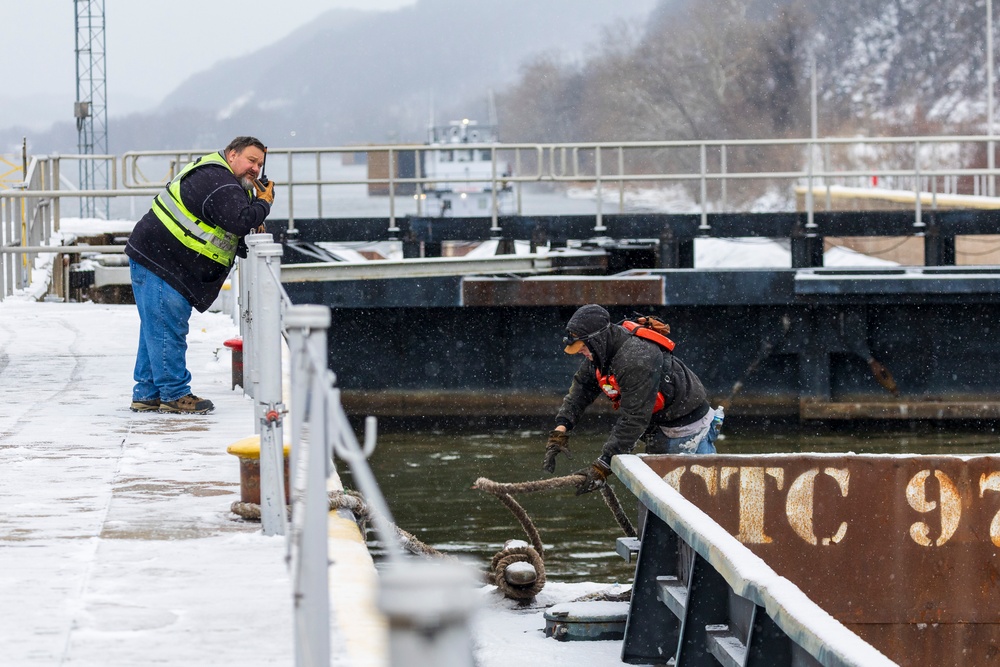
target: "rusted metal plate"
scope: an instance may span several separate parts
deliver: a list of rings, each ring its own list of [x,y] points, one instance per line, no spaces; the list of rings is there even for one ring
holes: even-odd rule
[[[519,279],[497,278],[467,278],[462,281],[462,305],[467,306],[576,306],[587,303],[599,303],[606,306],[637,305],[659,305],[664,303],[663,277],[654,276],[604,277],[581,277],[546,277]]]
[[[644,460],[653,470],[822,607],[902,664],[913,664],[916,657],[929,664],[990,664],[984,656],[1000,653],[1000,456],[799,455],[644,456]],[[950,655],[953,650],[966,651],[967,662],[923,660],[924,655]],[[974,636],[978,646],[963,643],[958,649],[944,644]]]

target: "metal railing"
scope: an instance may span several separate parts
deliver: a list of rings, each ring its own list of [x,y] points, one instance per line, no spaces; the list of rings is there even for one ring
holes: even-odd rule
[[[125,191],[118,188],[117,176],[112,175],[111,190],[98,190],[60,189],[66,182],[61,165],[64,160],[74,161],[95,159],[110,162],[112,166],[118,165],[118,157],[111,155],[58,155],[24,158],[27,165],[24,180],[9,190],[0,190],[0,301],[17,291],[26,289],[32,283],[32,272],[42,254],[51,254],[55,257],[49,290],[52,295],[61,299],[68,298],[68,257],[85,253],[121,253],[124,249],[119,246],[66,246],[54,245],[55,234],[60,231],[63,199],[136,197],[153,197],[161,188],[150,188]]]
[[[455,563],[421,562],[405,559],[397,540],[389,508],[367,461],[376,444],[375,417],[366,419],[364,445],[360,446],[341,403],[335,375],[327,365],[327,332],[331,324],[331,309],[322,305],[293,305],[281,285],[281,245],[272,242],[271,234],[254,234],[247,237],[248,257],[240,262],[240,320],[243,339],[245,393],[253,397],[255,428],[260,435],[261,520],[264,535],[285,534],[293,584],[296,666],[304,667],[330,665],[330,608],[327,516],[331,510],[327,487],[335,457],[348,464],[353,479],[371,511],[373,524],[385,549],[386,563],[380,573],[379,607],[389,620],[391,666],[473,665],[467,622],[474,603],[469,572]],[[291,420],[289,471],[291,519],[286,522],[283,479],[283,430],[286,417]],[[282,398],[282,335],[287,342],[290,368],[289,407]]]
[[[815,206],[811,192],[814,185],[869,185],[875,178],[885,187],[921,192],[954,194],[962,187],[976,194],[989,191],[997,170],[972,166],[995,142],[995,136],[954,136],[702,141],[460,144],[461,150],[480,151],[490,156],[491,176],[447,177],[448,182],[488,185],[492,199],[491,216],[494,229],[499,223],[498,193],[509,185],[516,189],[517,214],[523,214],[521,187],[530,184],[584,184],[594,186],[597,229],[602,228],[606,192],[617,192],[618,210],[624,211],[626,191],[632,186],[656,184],[684,184],[697,191],[696,205],[705,220],[710,211],[737,210],[730,191],[734,183],[758,181],[805,185],[808,189],[806,206],[810,224]],[[404,185],[416,190],[415,205],[420,215],[420,193],[442,179],[419,173],[423,154],[456,148],[450,145],[401,144],[339,147],[268,149],[268,176],[283,190],[290,227],[298,217],[324,217],[324,208],[336,210],[336,199],[324,193],[338,186],[382,185],[386,190],[391,230],[399,216],[397,194]],[[125,188],[141,188],[166,182],[185,162],[207,151],[133,151],[122,156],[122,183]],[[376,176],[360,169],[343,169],[345,162],[355,163],[359,153],[389,166],[388,174]],[[398,174],[401,154],[414,153],[415,174],[405,177]],[[793,164],[793,168],[777,170],[759,167],[763,163]],[[304,216],[296,208],[308,207]]]
[[[804,189],[807,230],[820,232],[813,216],[817,208],[831,208],[830,190],[836,186],[873,186],[913,192],[914,230],[922,229],[924,207],[938,208],[937,194],[992,192],[997,170],[977,167],[985,151],[993,150],[995,136],[955,136],[706,141],[462,144],[461,149],[487,153],[491,164],[490,176],[446,177],[449,182],[483,184],[489,188],[491,233],[501,232],[497,194],[509,187],[515,189],[517,214],[524,214],[522,189],[532,184],[593,187],[596,235],[605,232],[606,195],[617,193],[617,212],[624,212],[627,192],[641,186],[682,186],[694,194],[692,207],[700,214],[700,229],[707,230],[709,213],[745,210],[745,194],[739,203],[732,190],[753,181],[787,190]],[[0,299],[27,284],[35,254],[15,249],[20,246],[48,245],[52,231],[59,229],[61,199],[95,197],[147,202],[185,163],[211,149],[175,151],[131,151],[119,157],[64,155],[32,158],[23,184],[10,190],[0,190]],[[380,198],[354,192],[363,186],[386,186],[389,232],[399,231],[398,220],[405,214],[398,193],[405,187],[417,192],[409,202],[419,216],[422,192],[433,188],[436,178],[421,173],[422,155],[447,146],[389,145],[270,149],[266,172],[279,190],[271,218],[286,214],[290,230],[302,217],[373,217],[351,207],[361,199],[344,200],[345,187],[369,203]],[[99,159],[110,163],[112,190],[61,189],[66,179],[59,166],[62,160]],[[407,177],[399,176],[400,155],[414,153],[415,174]],[[375,175],[366,168],[371,160],[388,165],[388,173]],[[772,169],[766,165],[793,165],[787,169]]]

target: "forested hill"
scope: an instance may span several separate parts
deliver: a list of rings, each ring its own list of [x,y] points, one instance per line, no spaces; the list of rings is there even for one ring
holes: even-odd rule
[[[581,62],[549,56],[534,59],[524,67],[520,81],[505,90],[499,102],[508,140],[613,140],[759,138],[810,135],[810,61],[816,57],[819,134],[883,134],[976,133],[986,130],[986,10],[984,0],[792,0],[785,2],[753,0],[700,0],[686,3],[662,2],[642,29],[615,35]]]

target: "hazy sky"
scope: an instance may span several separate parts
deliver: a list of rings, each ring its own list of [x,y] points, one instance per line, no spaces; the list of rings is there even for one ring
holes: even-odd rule
[[[220,60],[248,55],[262,46],[273,43],[328,10],[338,8],[386,10],[414,4],[416,0],[206,0],[176,0],[153,2],[149,0],[105,0],[107,93],[110,107],[118,97],[141,98],[155,104],[186,78]],[[0,45],[5,61],[3,97],[16,98],[39,93],[65,95],[71,103],[76,93],[75,12],[73,0],[3,0],[3,34]],[[253,78],[253,63],[247,60],[247,77]]]

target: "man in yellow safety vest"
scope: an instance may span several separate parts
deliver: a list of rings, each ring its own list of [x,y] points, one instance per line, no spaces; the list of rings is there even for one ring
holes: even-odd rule
[[[191,390],[191,375],[186,366],[187,335],[192,308],[204,313],[216,299],[238,255],[245,256],[244,236],[262,227],[273,202],[273,184],[259,181],[267,147],[255,137],[243,136],[235,138],[224,150],[210,153],[186,165],[154,199],[150,211],[136,224],[127,244],[133,292],[140,317],[140,333],[135,367],[131,409],[138,412],[151,411],[204,414],[215,408],[211,401],[194,395]]]

